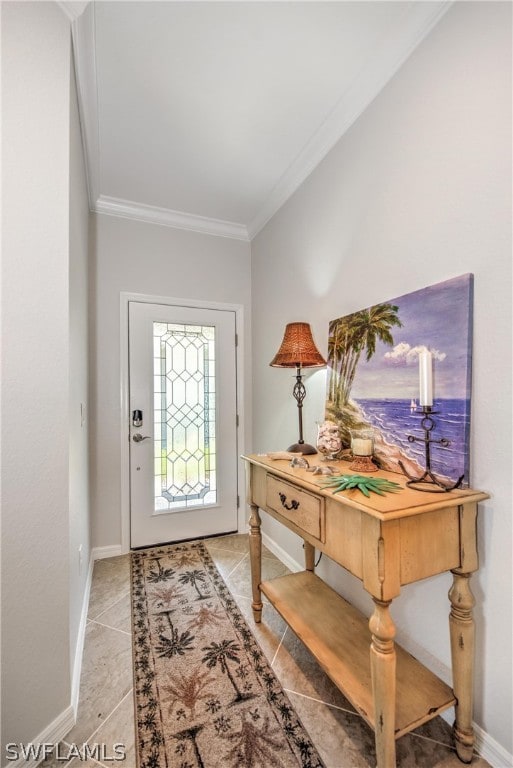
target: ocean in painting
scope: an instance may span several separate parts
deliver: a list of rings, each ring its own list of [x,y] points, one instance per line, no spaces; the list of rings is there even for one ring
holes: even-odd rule
[[[431,447],[431,469],[435,473],[455,480],[465,474],[464,484],[468,483],[468,467],[466,463],[468,454],[468,440],[470,425],[470,399],[440,399],[433,402],[433,420],[435,425],[430,435],[433,441],[445,438],[451,442],[447,448],[432,442]],[[425,442],[408,442],[408,435],[424,438],[424,431],[421,427],[422,414],[413,408],[411,400],[401,399],[355,399],[367,422],[381,431],[383,437],[387,443],[398,446],[403,453],[417,461],[425,469]]]

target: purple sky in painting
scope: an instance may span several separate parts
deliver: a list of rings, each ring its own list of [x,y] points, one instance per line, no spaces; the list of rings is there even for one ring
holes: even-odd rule
[[[367,363],[363,353],[359,363],[351,395],[355,399],[405,399],[418,398],[419,390],[418,355],[415,348],[425,346],[434,353],[434,398],[470,398],[471,324],[468,317],[471,310],[472,276],[467,274],[385,302],[398,305],[402,328],[392,328],[394,343],[393,349],[378,341],[375,356]]]

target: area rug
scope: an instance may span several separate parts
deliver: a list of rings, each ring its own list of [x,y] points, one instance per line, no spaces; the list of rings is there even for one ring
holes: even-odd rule
[[[132,606],[136,723],[136,750],[139,768],[321,768],[323,763],[201,540],[132,552]]]

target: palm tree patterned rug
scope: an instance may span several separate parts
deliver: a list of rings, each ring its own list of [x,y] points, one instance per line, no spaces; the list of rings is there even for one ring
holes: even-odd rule
[[[323,763],[201,540],[132,552],[132,601],[136,726],[136,750],[140,768],[323,768]]]

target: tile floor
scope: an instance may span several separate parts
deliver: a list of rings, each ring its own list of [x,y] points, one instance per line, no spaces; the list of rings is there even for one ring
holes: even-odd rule
[[[77,723],[63,741],[59,758],[49,758],[44,764],[45,768],[71,768],[121,765],[125,768],[135,768],[133,693],[130,614],[129,555],[97,561],[94,568],[84,652]],[[375,766],[374,737],[371,730],[324,673],[269,603],[264,604],[262,625],[254,625],[251,609],[251,584],[247,535],[232,535],[205,541],[216,564],[328,768],[370,768]],[[397,765],[401,768],[463,768],[451,746],[450,728],[440,717],[397,741]],[[69,745],[106,744],[105,756],[85,762],[76,758],[66,763],[61,756],[69,754]],[[264,580],[284,574],[289,570],[264,547],[262,562]],[[126,746],[126,761],[113,764],[113,745],[120,742]],[[489,768],[489,763],[476,756],[472,763],[473,768]]]

